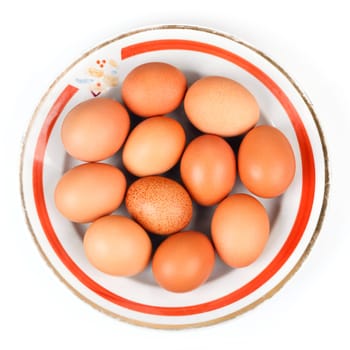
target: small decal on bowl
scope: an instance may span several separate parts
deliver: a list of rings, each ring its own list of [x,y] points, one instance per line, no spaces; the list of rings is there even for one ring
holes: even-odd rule
[[[82,73],[83,76],[80,76],[75,79],[75,83],[82,85],[87,87],[91,94],[95,97],[99,96],[102,93],[118,85],[118,69],[117,71],[118,64],[116,60],[112,58],[107,59],[103,58],[104,59],[97,59],[90,64]]]

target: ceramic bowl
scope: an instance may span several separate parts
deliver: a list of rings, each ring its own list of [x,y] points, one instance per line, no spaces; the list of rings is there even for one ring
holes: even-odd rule
[[[62,281],[87,303],[113,316],[136,324],[161,328],[179,328],[208,325],[237,316],[251,309],[273,295],[297,270],[309,252],[320,230],[325,212],[328,188],[327,150],[320,125],[311,103],[296,82],[275,62],[260,50],[230,35],[206,28],[180,25],[162,25],[162,26],[143,28],[117,36],[97,46],[76,60],[56,79],[38,105],[25,135],[21,160],[21,186],[23,205],[30,230],[42,255]],[[268,243],[262,255],[252,264],[244,268],[232,269],[217,259],[213,273],[204,285],[188,293],[171,293],[158,286],[154,280],[150,267],[135,277],[111,277],[91,267],[84,254],[82,240],[86,225],[73,224],[59,214],[53,200],[55,187],[62,174],[78,162],[67,155],[60,140],[60,127],[67,112],[78,103],[90,98],[111,97],[121,101],[120,88],[126,75],[136,66],[149,61],[160,61],[173,64],[185,73],[189,85],[202,76],[219,75],[234,79],[251,91],[258,101],[261,111],[260,124],[269,124],[277,127],[286,135],[293,149],[296,160],[296,172],[294,180],[283,195],[272,199],[259,199],[267,209],[271,223],[271,231]],[[212,210],[195,207],[196,222],[191,222],[189,228],[196,228],[200,219],[201,229],[210,235],[210,221]],[[119,166],[120,162],[120,152],[106,161]],[[238,180],[232,192],[248,192]],[[185,117],[180,108],[171,115],[181,121]],[[127,214],[123,205],[116,213]],[[186,133],[191,136],[191,126],[187,124]]]

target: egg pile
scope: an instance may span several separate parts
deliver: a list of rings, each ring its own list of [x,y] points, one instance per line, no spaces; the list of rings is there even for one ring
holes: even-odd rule
[[[244,86],[229,78],[218,76],[207,76],[199,79],[188,87],[185,75],[175,66],[161,62],[149,62],[134,68],[126,77],[121,87],[122,103],[110,98],[95,98],[80,103],[67,113],[61,128],[62,143],[68,154],[83,163],[68,170],[58,182],[55,191],[55,204],[60,213],[72,222],[89,224],[84,236],[83,245],[87,260],[98,270],[113,276],[135,276],[151,264],[155,281],[166,290],[174,292],[187,292],[199,287],[208,279],[214,268],[216,254],[224,263],[233,268],[248,266],[261,255],[269,238],[270,224],[267,211],[258,198],[274,198],[284,193],[292,181],[295,173],[295,158],[289,141],[277,128],[267,125],[258,125],[260,111],[256,99]],[[214,207],[209,233],[186,229],[193,218],[193,203],[205,207]],[[103,161],[119,153],[124,164],[120,169]],[[185,123],[193,124],[198,136],[191,140],[186,140]],[[232,192],[238,177],[250,194]],[[186,117],[179,121],[170,116],[173,111],[183,107]],[[164,236],[162,242],[154,249],[149,234]],[[165,175],[173,168],[179,168],[180,181]],[[235,137],[242,139],[237,153],[228,141]],[[124,203],[129,216],[112,214]],[[139,120],[136,126],[131,127],[130,112]],[[131,174],[135,180],[128,185],[126,176]]]

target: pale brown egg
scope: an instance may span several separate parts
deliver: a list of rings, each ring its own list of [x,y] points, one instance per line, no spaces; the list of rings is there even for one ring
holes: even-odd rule
[[[184,102],[184,106],[187,117],[196,128],[205,133],[214,134],[222,136],[235,136],[244,133],[256,124],[259,118],[259,106],[254,96],[243,86],[235,81],[225,77],[217,76],[208,76],[198,80],[190,86],[185,96]]]
[[[125,201],[126,207],[131,216],[147,230],[153,233],[160,234],[170,234],[182,230],[190,221],[192,217],[192,201],[187,191],[178,183],[171,179],[160,176],[150,176],[140,178],[130,185],[127,191]]]
[[[215,253],[212,244],[207,236],[202,233],[194,231],[187,231],[173,234],[164,240],[157,249],[152,260],[152,270],[155,279],[160,286],[169,291],[179,293],[188,292],[197,288],[203,284],[209,277],[213,269],[215,261]]]
[[[180,170],[182,181],[194,200],[198,203],[205,206],[209,206],[217,203],[230,193],[235,183],[236,175],[236,165],[234,152],[229,144],[221,137],[214,135],[203,135],[196,138],[187,146],[181,159]]]
[[[247,266],[254,262],[262,253],[268,240],[270,228],[269,218],[265,208],[257,199],[247,194],[234,194],[223,200],[216,208],[213,215],[211,225],[211,233],[214,245],[219,256],[226,264],[234,268]]]
[[[149,62],[136,67],[127,75],[122,85],[122,98],[127,107],[135,114],[142,117],[147,117],[167,114],[175,110],[181,104],[187,85],[186,78],[182,72],[174,66],[163,62]]]
[[[119,207],[123,200],[126,189],[126,179],[123,173],[117,168],[109,164],[97,163],[88,163],[77,166],[71,169],[62,176],[57,185],[55,191],[55,203],[57,208],[63,216],[74,222],[81,223],[85,223],[93,221],[102,216],[109,214]]]
[[[63,122],[61,130],[61,138],[66,151],[74,158],[84,161],[99,161],[110,157],[120,149],[126,138],[130,127],[130,120],[129,115],[125,107],[115,100],[108,98],[95,98],[83,102],[74,107],[67,115]]]
[[[238,169],[241,181],[251,192],[261,197],[269,198],[278,196],[285,192],[294,178],[296,165],[293,150],[288,140],[281,131],[274,127],[266,125],[253,128],[244,138],[240,146],[238,153]]]
[[[132,220],[126,217],[114,215],[110,215],[98,219],[91,224],[84,235],[84,250],[87,258],[93,266],[104,273],[116,276],[133,276],[143,271],[146,267],[150,259],[152,247],[151,241],[148,235],[141,226]]]
[[[179,159],[185,146],[186,138],[184,129],[179,122],[171,118],[164,116],[159,116],[146,119],[136,126],[131,132],[124,146],[122,155],[123,163],[129,172],[137,176],[142,176],[162,174],[173,167]]]

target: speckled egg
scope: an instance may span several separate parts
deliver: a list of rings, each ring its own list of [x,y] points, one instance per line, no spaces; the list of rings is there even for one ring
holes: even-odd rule
[[[169,234],[180,231],[188,225],[192,217],[192,202],[189,194],[179,183],[171,179],[160,176],[143,177],[137,180],[128,188],[125,200],[126,207],[131,216],[148,231],[157,234]]]

